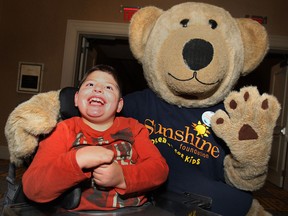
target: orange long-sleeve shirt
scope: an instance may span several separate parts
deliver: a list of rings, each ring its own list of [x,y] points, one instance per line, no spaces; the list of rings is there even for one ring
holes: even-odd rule
[[[168,173],[168,167],[165,160],[150,140],[148,134],[148,130],[136,120],[129,118],[117,117],[112,126],[108,130],[101,132],[95,130],[86,125],[79,116],[60,122],[52,133],[40,143],[36,154],[31,164],[23,176],[22,180],[24,193],[30,199],[37,202],[48,202],[53,200],[60,196],[64,191],[81,182],[89,181],[91,176],[91,171],[83,171],[78,165],[76,161],[76,154],[77,148],[73,148],[80,144],[101,145],[113,150],[115,156],[114,161],[118,162],[122,167],[123,172],[127,188],[125,190],[121,189],[113,188],[103,190],[91,187],[83,188],[80,204],[75,210],[109,210],[127,206],[136,206],[141,205],[146,202],[145,192],[155,188],[161,184],[166,180]]]

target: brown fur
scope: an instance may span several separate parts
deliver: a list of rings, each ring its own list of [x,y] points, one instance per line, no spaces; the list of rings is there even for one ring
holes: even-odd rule
[[[47,134],[51,132],[57,123],[59,112],[60,107],[59,96],[59,91],[53,91],[46,93],[42,93],[34,96],[29,100],[21,104],[15,108],[9,116],[5,128],[5,134],[8,144],[10,155],[10,161],[14,163],[18,166],[22,165],[24,160],[32,155],[38,145],[38,141],[39,135],[43,134]]]

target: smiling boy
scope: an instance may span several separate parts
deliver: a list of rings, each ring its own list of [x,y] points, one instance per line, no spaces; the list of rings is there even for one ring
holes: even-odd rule
[[[75,104],[81,113],[81,117],[74,117],[60,122],[52,133],[39,144],[39,148],[30,166],[23,176],[23,190],[27,197],[33,201],[42,203],[54,200],[67,190],[81,183],[82,191],[80,204],[73,210],[111,210],[129,206],[140,206],[147,202],[146,193],[158,187],[166,180],[168,173],[168,167],[165,160],[150,140],[148,130],[136,120],[131,118],[116,117],[116,113],[121,111],[123,104],[121,92],[121,86],[115,69],[106,65],[97,65],[87,72],[79,86],[79,90],[75,95]],[[91,179],[94,186],[91,186]]]

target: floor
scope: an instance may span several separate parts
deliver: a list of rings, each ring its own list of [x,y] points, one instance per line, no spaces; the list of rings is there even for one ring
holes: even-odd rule
[[[262,189],[259,190],[254,193],[254,197],[259,201],[266,210],[273,214],[273,216],[288,216],[288,191],[282,189],[268,182],[267,182]],[[8,161],[6,160],[1,160],[0,158],[0,213],[2,208],[2,203],[3,197],[7,187],[6,180],[7,173],[8,167]],[[24,169],[18,169],[16,173],[16,178],[20,178],[20,177],[23,173]]]
[[[272,184],[273,183],[266,182],[266,183],[263,188],[262,188],[254,193],[254,197],[258,200],[265,209],[266,210],[273,214],[273,216],[288,216],[288,191],[280,188]]]

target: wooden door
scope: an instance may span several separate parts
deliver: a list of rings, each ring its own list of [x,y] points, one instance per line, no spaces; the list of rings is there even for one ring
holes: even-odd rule
[[[288,87],[288,71],[287,62],[283,62],[276,65],[272,67],[271,74],[270,93],[277,97],[281,105],[281,112],[279,117],[277,121],[276,127],[274,131],[273,138],[271,157],[269,163],[269,167],[268,176],[267,180],[280,187],[284,187],[284,182],[287,178],[285,180],[285,168],[287,151],[288,129],[287,115],[288,101],[288,93],[287,95]]]

